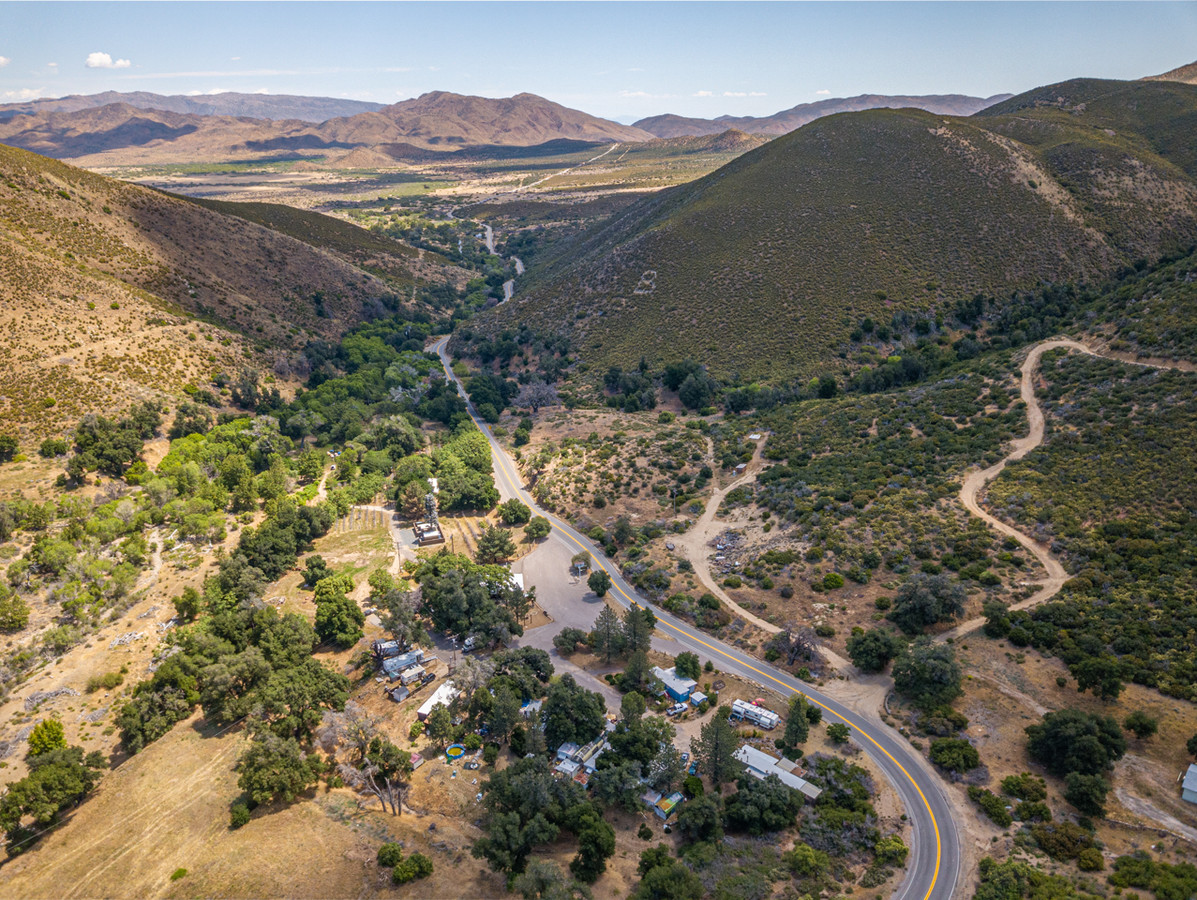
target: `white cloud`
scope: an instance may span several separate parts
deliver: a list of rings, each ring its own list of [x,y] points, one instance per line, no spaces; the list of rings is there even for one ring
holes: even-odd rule
[[[50,68],[56,68],[60,65],[56,62],[50,62],[46,64]]]
[[[233,56],[235,57],[230,57],[230,61],[240,61],[242,57],[238,56]]]
[[[85,64],[87,68],[102,68],[109,69],[128,68],[132,65],[130,60],[126,59],[119,59],[113,60],[110,54],[103,52],[92,52],[87,57]]]
[[[752,91],[754,92],[749,92],[748,96],[753,97],[763,97],[767,96],[767,92],[762,92]]]
[[[701,90],[694,93],[694,97],[706,98],[715,96],[715,92],[706,90]]]
[[[747,92],[724,91],[722,96],[727,97],[731,97],[740,98],[748,96]]]
[[[19,101],[23,101],[35,99],[39,97],[45,92],[45,88],[34,88],[32,89],[23,89],[0,92],[0,96],[6,100]]]
[[[815,92],[818,96],[828,96],[831,94],[831,90],[823,89]]]
[[[10,58],[4,56],[0,56],[0,68],[7,66],[11,62]]]
[[[619,92],[621,97],[626,98],[647,98],[651,96],[648,92],[642,91],[632,91],[622,90]]]

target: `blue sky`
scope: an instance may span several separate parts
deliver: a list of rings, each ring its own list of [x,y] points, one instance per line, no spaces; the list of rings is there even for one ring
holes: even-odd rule
[[[597,115],[627,119],[665,112],[696,116],[768,114],[803,102],[868,93],[899,94],[1016,92],[1075,76],[1134,78],[1197,61],[1197,2],[838,3],[469,3],[0,3],[0,102],[73,93],[144,90],[170,94],[228,90],[352,97],[390,103],[434,89],[501,97],[526,90]]]

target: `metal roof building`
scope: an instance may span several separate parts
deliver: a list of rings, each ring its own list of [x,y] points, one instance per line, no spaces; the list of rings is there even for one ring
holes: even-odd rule
[[[691,692],[698,686],[696,681],[677,675],[675,668],[665,669],[658,667],[653,667],[652,674],[661,681],[670,697],[679,702],[685,702],[689,699]]]
[[[807,799],[814,800],[821,794],[821,790],[784,767],[785,763],[745,743],[735,752],[734,757],[746,765],[750,774],[762,780],[770,775],[776,775],[782,783],[804,795]]]
[[[1197,804],[1197,764],[1190,764],[1184,775],[1182,785],[1182,799],[1191,803]]]

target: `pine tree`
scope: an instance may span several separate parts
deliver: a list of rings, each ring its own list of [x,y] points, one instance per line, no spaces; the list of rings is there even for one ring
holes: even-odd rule
[[[789,705],[785,731],[783,739],[787,748],[794,748],[806,741],[808,736],[810,723],[807,714],[808,702],[802,694],[796,694],[789,700]]]
[[[651,646],[652,631],[654,623],[649,620],[649,611],[634,605],[627,609],[624,615],[623,626],[626,647],[630,652],[641,651],[648,651]]]
[[[721,706],[713,719],[702,727],[700,735],[695,744],[695,753],[705,771],[716,785],[731,781],[737,773],[738,765],[734,755],[738,742],[738,735],[729,722],[730,708]]]
[[[612,658],[621,654],[626,644],[624,628],[615,612],[609,607],[605,606],[596,619],[591,636],[591,643],[597,653],[603,657],[605,662],[610,662]]]

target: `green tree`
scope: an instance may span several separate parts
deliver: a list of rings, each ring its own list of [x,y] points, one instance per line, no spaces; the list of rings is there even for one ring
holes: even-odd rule
[[[498,514],[503,523],[509,526],[522,525],[528,523],[531,517],[531,508],[514,497],[498,507]]]
[[[656,619],[650,610],[634,604],[624,611],[623,622],[623,627],[626,649],[631,652],[641,651],[646,652],[651,648],[652,632],[655,626]]]
[[[434,872],[433,861],[425,855],[417,851],[412,853],[409,857],[395,866],[392,873],[392,882],[396,884],[402,884],[428,877]]]
[[[526,900],[589,900],[591,895],[588,889],[568,878],[558,865],[550,861],[536,859],[529,862],[525,871],[512,881],[512,890]]]
[[[1159,721],[1142,710],[1135,710],[1124,719],[1123,726],[1141,740],[1148,738],[1158,733]]]
[[[621,700],[621,720],[624,725],[629,728],[638,723],[643,716],[647,708],[645,698],[635,690],[625,694]]]
[[[903,644],[900,638],[888,629],[871,629],[848,637],[846,648],[852,663],[865,672],[881,672],[901,651]]]
[[[703,726],[694,747],[694,754],[700,762],[703,770],[715,785],[720,785],[733,779],[741,768],[741,764],[733,757],[739,742],[738,734],[728,721],[731,711],[729,707],[720,707],[715,716]]]
[[[942,768],[955,772],[964,772],[972,770],[980,765],[980,759],[978,751],[966,740],[946,737],[933,740],[930,747],[930,757],[931,761]]]
[[[505,562],[516,555],[516,548],[509,530],[490,525],[486,525],[479,537],[477,543],[477,560],[481,563],[500,563]]]
[[[507,683],[501,683],[494,692],[494,702],[491,709],[489,725],[491,733],[497,741],[507,741],[515,727],[521,721],[521,713],[520,700]]]
[[[591,572],[587,580],[587,584],[591,591],[601,598],[607,593],[610,588],[612,583],[610,575],[603,568],[598,568]]]
[[[847,725],[843,723],[832,723],[827,726],[827,736],[834,744],[845,744],[849,739],[850,735],[850,731]]]
[[[1064,799],[1072,805],[1083,815],[1093,817],[1102,817],[1105,813],[1105,800],[1110,788],[1109,782],[1099,774],[1087,775],[1076,772],[1069,772],[1065,779]]]
[[[675,656],[675,671],[679,676],[696,681],[701,677],[701,664],[697,654],[688,651],[684,651]]]
[[[306,558],[303,573],[303,582],[306,587],[313,588],[322,580],[334,574],[328,567],[326,562],[320,554],[313,554]]]
[[[1121,667],[1116,659],[1104,655],[1087,657],[1071,667],[1071,671],[1076,679],[1078,692],[1089,690],[1104,700],[1115,700],[1123,689]]]
[[[352,580],[347,575],[334,575],[322,579],[316,584],[315,593],[316,610],[315,621],[315,632],[322,640],[344,647],[351,647],[362,638],[365,615],[357,603],[346,595],[347,590],[353,590]]]
[[[616,613],[609,606],[604,606],[597,617],[590,635],[590,643],[607,664],[615,657],[622,653],[626,643],[623,627]]]
[[[67,748],[67,744],[62,723],[54,718],[47,718],[34,727],[28,738],[28,756],[40,756],[55,750]]]
[[[85,755],[80,747],[60,747],[41,754],[27,757],[29,772],[25,777],[8,785],[0,800],[0,826],[6,833],[10,857],[28,848],[29,844],[58,819],[60,812],[75,805],[93,790],[99,779],[98,771],[105,766],[103,756],[97,752]],[[26,828],[22,822],[31,817],[33,828]]]
[[[606,870],[606,861],[614,854],[616,845],[614,829],[593,809],[585,807],[580,814],[576,815],[570,825],[571,829],[577,834],[579,844],[577,854],[570,864],[570,871],[580,882],[593,883]]]
[[[0,463],[5,462],[9,462],[13,460],[18,450],[18,442],[14,436],[6,434],[0,434]]]
[[[593,773],[588,784],[595,799],[607,807],[618,807],[628,812],[635,812],[643,806],[639,797],[643,790],[640,780],[642,768],[638,762],[629,761],[599,769]]]
[[[193,621],[203,609],[203,597],[193,586],[186,586],[180,594],[176,596],[171,600],[181,621],[188,622]]]
[[[781,782],[774,774],[762,780],[746,773],[741,775],[737,783],[738,790],[728,802],[725,816],[729,830],[745,832],[755,836],[788,828],[794,825],[803,805],[802,795]]]
[[[27,602],[17,593],[0,584],[0,631],[7,632],[18,632],[27,626],[31,611]]]
[[[605,726],[605,704],[600,694],[582,689],[570,674],[566,674],[551,685],[543,705],[544,736],[548,746],[554,749],[568,741],[583,744],[598,736]]]
[[[298,742],[293,738],[282,738],[270,733],[257,735],[235,766],[240,773],[238,785],[257,804],[264,804],[279,800],[289,804],[316,782],[319,773],[318,762],[304,755]]]
[[[1186,749],[1191,756],[1197,757],[1197,734],[1195,734],[1189,738],[1186,743]]]
[[[644,851],[641,856],[640,870],[641,880],[629,900],[701,900],[706,894],[702,881],[684,863],[669,856],[668,849],[662,844],[657,850],[664,850],[663,854],[652,856],[653,850]]]
[[[1096,775],[1112,768],[1114,762],[1123,756],[1127,748],[1126,740],[1117,722],[1112,717],[1096,715],[1072,708],[1046,714],[1042,723],[1026,727],[1025,731],[1028,737],[1028,752],[1054,774],[1061,776],[1074,772],[1086,775]]]
[[[578,628],[565,627],[553,639],[553,645],[562,656],[568,656],[577,651],[579,643],[588,643],[588,633]]]
[[[701,794],[683,804],[677,815],[677,828],[684,843],[717,842],[723,839],[723,810],[720,798],[712,794]]]
[[[953,650],[949,645],[936,643],[927,638],[919,638],[894,661],[892,673],[896,690],[921,709],[929,710],[948,705],[961,694],[962,675]]]
[[[956,618],[962,614],[967,595],[963,586],[943,575],[929,576],[919,573],[901,586],[896,593],[888,618],[909,634],[917,634],[930,625]]]
[[[621,686],[623,690],[627,690],[648,693],[650,684],[653,679],[650,662],[644,650],[636,650],[630,654],[621,677]]]
[[[551,531],[551,524],[548,519],[542,516],[534,516],[524,530],[524,534],[527,541],[538,541],[548,536]]]
[[[396,842],[388,842],[381,845],[377,853],[377,864],[381,867],[388,868],[392,868],[398,864],[402,859],[402,846]]]
[[[447,706],[439,704],[429,713],[425,722],[427,735],[438,748],[443,748],[451,736],[453,727],[451,714]]]
[[[908,849],[899,834],[891,834],[878,839],[874,847],[877,860],[880,864],[901,867],[905,864],[908,853]]]
[[[806,742],[809,734],[810,723],[807,715],[808,701],[802,694],[797,693],[789,699],[785,731],[782,739],[786,748],[791,750]]]

